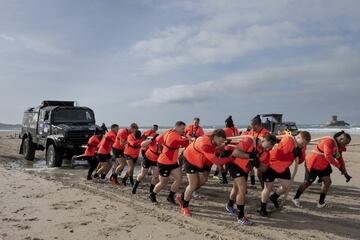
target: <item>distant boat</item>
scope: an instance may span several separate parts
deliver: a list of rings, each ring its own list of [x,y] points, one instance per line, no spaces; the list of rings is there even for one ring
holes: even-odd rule
[[[337,119],[337,115],[333,115],[331,119],[332,120],[327,121],[325,125],[325,127],[340,127],[349,128],[350,126],[350,124],[344,121],[340,120]]]

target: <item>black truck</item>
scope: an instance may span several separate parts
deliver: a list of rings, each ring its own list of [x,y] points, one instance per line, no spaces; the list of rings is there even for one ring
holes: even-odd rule
[[[84,107],[76,106],[74,101],[53,101],[45,100],[40,106],[27,109],[24,113],[21,132],[21,136],[22,140],[19,153],[24,155],[26,160],[33,160],[35,156],[35,151],[40,150],[45,151],[45,157],[47,166],[52,167],[60,167],[64,158],[71,159],[73,155],[83,154],[85,146],[88,140],[94,133],[96,126],[94,113],[89,107]]]

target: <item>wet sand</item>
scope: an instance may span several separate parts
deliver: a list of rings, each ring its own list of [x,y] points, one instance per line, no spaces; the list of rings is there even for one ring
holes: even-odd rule
[[[18,154],[20,140],[2,132],[0,136],[0,187],[0,239],[85,239],[155,239],[242,239],[246,238],[259,239],[358,239],[360,235],[360,205],[359,201],[360,193],[360,146],[350,147],[344,155],[349,172],[353,177],[352,182],[346,183],[344,178],[335,168],[332,176],[333,184],[326,200],[334,206],[329,209],[317,209],[316,205],[319,195],[319,184],[314,184],[302,197],[303,209],[295,209],[289,200],[281,212],[274,213],[270,218],[262,218],[256,214],[259,203],[260,186],[249,189],[246,210],[248,217],[254,221],[256,225],[249,227],[239,226],[234,219],[226,214],[224,208],[231,185],[220,185],[214,178],[197,193],[201,195],[190,202],[193,218],[187,218],[180,215],[178,206],[172,206],[166,202],[167,189],[158,195],[159,205],[152,205],[147,198],[149,182],[145,181],[140,185],[138,194],[132,196],[130,187],[120,187],[109,184],[102,184],[85,180],[86,168],[80,167],[45,168],[44,153],[39,151],[34,162],[24,161],[22,156]],[[303,180],[304,172],[303,165],[301,165],[289,197],[293,196],[298,184]],[[360,136],[353,136],[353,142],[360,142]]]

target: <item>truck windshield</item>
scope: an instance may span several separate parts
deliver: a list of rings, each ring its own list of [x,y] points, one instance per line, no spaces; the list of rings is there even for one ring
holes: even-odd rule
[[[95,123],[94,114],[91,110],[86,109],[60,109],[53,112],[52,117],[53,123],[81,123]]]

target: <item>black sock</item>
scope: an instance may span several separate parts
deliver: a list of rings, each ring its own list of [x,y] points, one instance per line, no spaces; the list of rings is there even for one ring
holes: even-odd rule
[[[237,205],[238,213],[238,219],[240,219],[244,217],[244,205]]]
[[[127,185],[126,184],[128,177],[126,175],[122,180],[123,185]]]
[[[150,187],[149,191],[151,192],[149,193],[153,192],[153,191],[155,187],[155,185],[151,184]]]
[[[175,192],[174,192],[170,190],[169,197],[170,198],[174,199],[175,195]]]
[[[279,195],[275,192],[274,192],[271,197],[273,199],[277,200],[279,197]]]
[[[134,181],[133,176],[130,176],[129,178],[131,186],[133,186],[134,185]]]
[[[235,202],[234,200],[229,199],[228,203],[228,207],[229,206],[233,207]]]
[[[101,179],[105,179],[106,175],[103,173],[101,173]]]
[[[324,204],[325,202],[326,193],[320,193],[319,204]]]
[[[267,210],[266,205],[267,207],[267,205],[266,201],[265,203],[261,202],[261,211],[266,212]]]
[[[299,199],[303,192],[302,192],[299,190],[298,189],[294,198],[295,199]]]
[[[251,185],[255,185],[255,176],[250,176],[251,181]]]
[[[227,178],[227,172],[223,172],[222,174],[222,178],[225,179]]]
[[[184,191],[181,195],[181,200],[184,202],[185,201],[184,196],[185,192]]]
[[[136,189],[140,183],[140,181],[136,180],[134,186]]]
[[[183,208],[185,208],[189,207],[189,201],[183,200]]]

